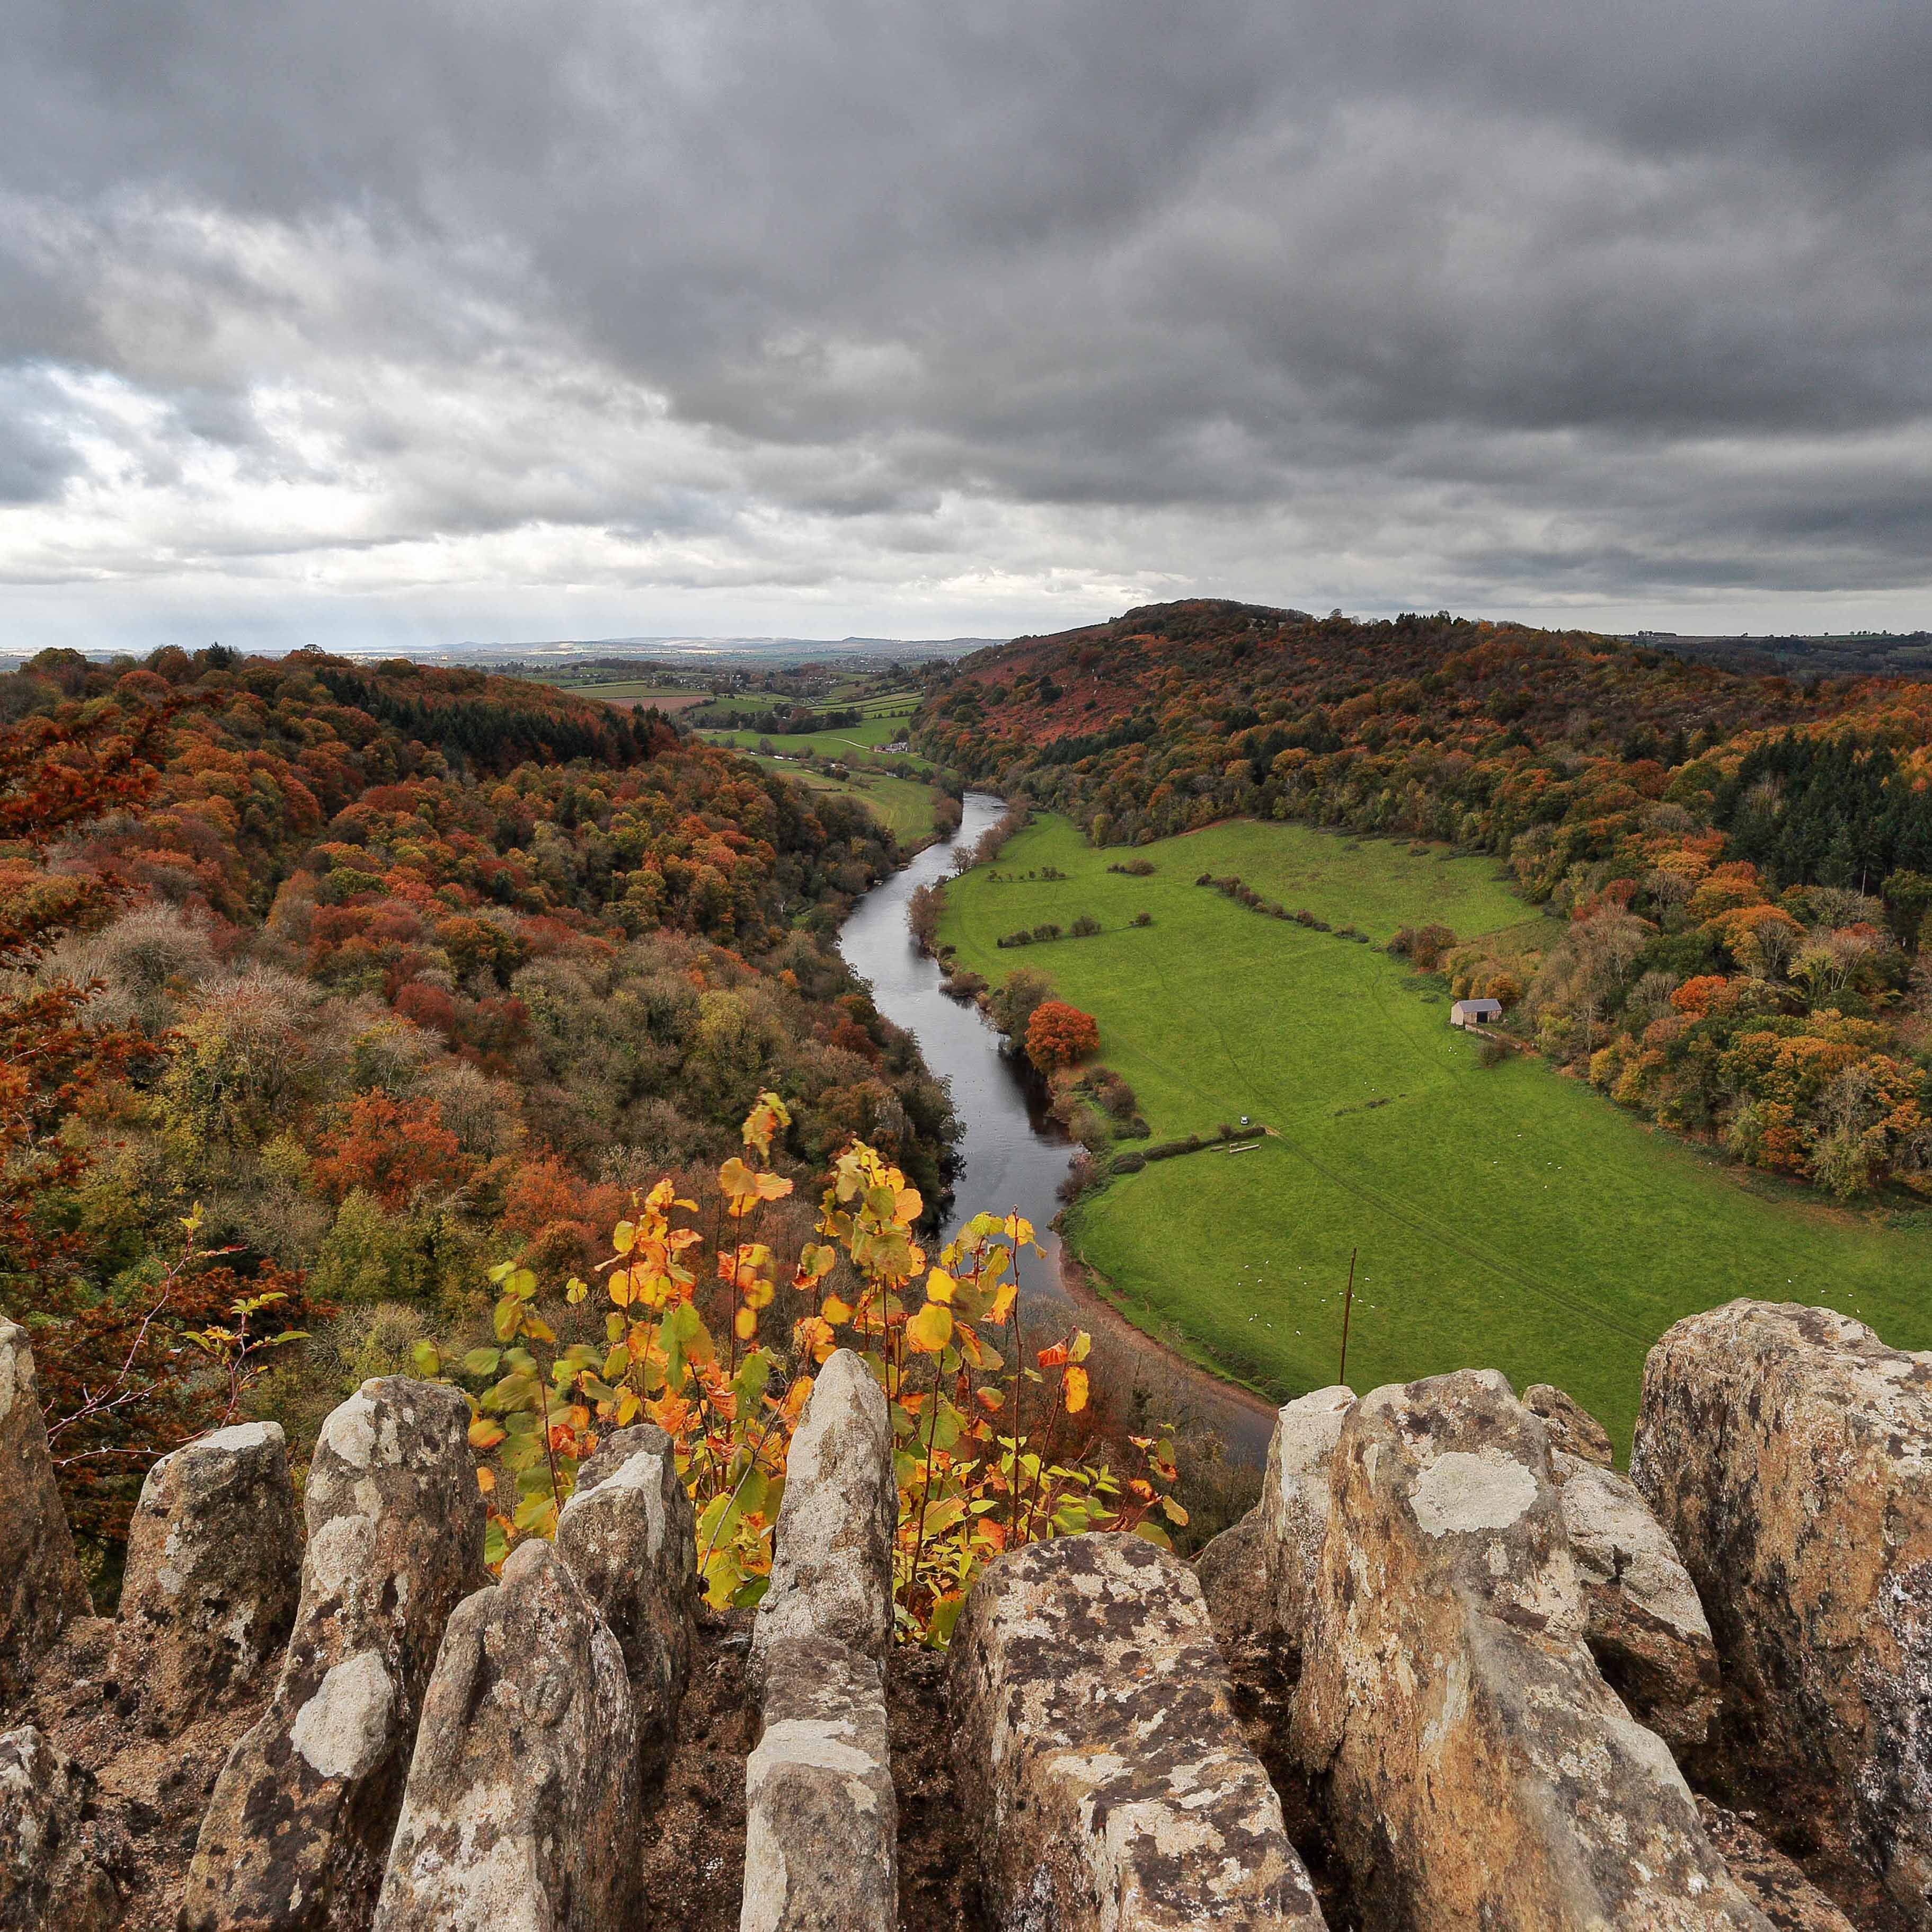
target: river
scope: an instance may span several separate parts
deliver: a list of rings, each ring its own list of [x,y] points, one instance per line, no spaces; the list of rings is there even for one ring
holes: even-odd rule
[[[962,1128],[961,1163],[946,1237],[979,1211],[1018,1212],[1031,1222],[1046,1256],[1024,1256],[1021,1271],[1020,1312],[1029,1330],[1042,1336],[1083,1326],[1095,1335],[1096,1368],[1124,1372],[1171,1414],[1217,1430],[1238,1460],[1257,1462],[1264,1456],[1274,1414],[1269,1405],[1188,1364],[1126,1321],[1111,1305],[1070,1282],[1076,1270],[1064,1268],[1060,1238],[1051,1225],[1060,1208],[1057,1191],[1075,1152],[1066,1134],[1045,1112],[1043,1091],[1000,1052],[998,1034],[973,1004],[940,992],[941,970],[912,940],[907,908],[914,890],[950,876],[956,850],[970,848],[1005,811],[1004,801],[991,794],[968,792],[961,826],[952,841],[932,845],[861,898],[842,928],[838,944],[849,964],[870,985],[878,1010],[916,1037],[928,1068],[948,1081]]]

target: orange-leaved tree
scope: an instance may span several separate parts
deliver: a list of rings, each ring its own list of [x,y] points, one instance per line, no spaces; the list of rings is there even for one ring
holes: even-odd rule
[[[699,1564],[708,1600],[717,1606],[753,1604],[764,1593],[789,1445],[820,1364],[841,1346],[857,1350],[885,1390],[892,1420],[899,1509],[895,1580],[898,1625],[906,1640],[943,1646],[979,1568],[1006,1547],[1091,1528],[1120,1528],[1167,1542],[1159,1517],[1182,1524],[1171,1436],[1129,1438],[1141,1468],[1124,1478],[1092,1452],[1086,1334],[1052,1337],[1028,1354],[1018,1302],[1018,1262],[1034,1232],[1019,1216],[979,1215],[934,1258],[916,1234],[923,1200],[874,1149],[854,1141],[832,1163],[812,1232],[787,1262],[760,1235],[766,1212],[795,1186],[771,1166],[772,1144],[790,1119],[777,1096],[764,1094],[743,1124],[743,1149],[718,1169],[713,1233],[679,1220],[698,1207],[662,1180],[614,1230],[602,1341],[561,1340],[532,1270],[507,1263],[496,1270],[495,1340],[447,1364],[432,1344],[418,1348],[418,1369],[473,1384],[472,1438],[490,1508],[490,1558],[499,1563],[518,1536],[551,1534],[579,1464],[604,1432],[646,1419],[667,1430],[696,1510]],[[590,1284],[574,1276],[562,1289],[566,1310],[586,1302]]]
[[[1099,1039],[1098,1023],[1093,1016],[1067,1003],[1057,1000],[1046,1000],[1036,1007],[1028,1024],[1025,1046],[1028,1058],[1042,1074],[1074,1064],[1098,1049]]]

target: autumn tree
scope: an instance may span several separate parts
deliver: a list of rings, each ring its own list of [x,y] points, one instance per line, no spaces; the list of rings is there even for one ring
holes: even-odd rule
[[[1075,1064],[1098,1048],[1100,1033],[1095,1018],[1067,1003],[1057,1000],[1047,1000],[1035,1009],[1027,1025],[1026,1053],[1032,1064],[1042,1073]]]

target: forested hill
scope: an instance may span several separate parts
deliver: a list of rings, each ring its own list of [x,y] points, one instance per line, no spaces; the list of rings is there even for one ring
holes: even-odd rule
[[[1850,746],[1838,799],[1810,797],[1802,838],[1783,847],[1759,834],[1750,856],[1779,860],[1780,883],[1848,883],[1932,861],[1932,821],[1916,806],[1932,744],[1932,688],[1905,681],[1744,675],[1588,634],[1549,632],[1430,615],[1369,624],[1216,600],[1142,608],[1108,623],[999,646],[968,658],[915,720],[921,746],[970,776],[994,781],[1075,818],[1106,844],[1164,836],[1234,814],[1294,818],[1486,848],[1504,854],[1532,826],[1556,834],[1540,870],[1552,884],[1574,862],[1607,857],[1666,796],[1705,819],[1735,814],[1741,802],[1732,779],[1748,752],[1788,731]]]
[[[791,1114],[772,1158],[811,1178],[856,1134],[878,1145],[937,1198],[954,1130],[949,1102],[908,1036],[883,1020],[831,943],[843,910],[896,859],[891,836],[856,800],[805,791],[736,754],[680,736],[666,721],[482,672],[295,656],[257,660],[216,650],[102,666],[52,651],[1,680],[0,907],[0,1032],[10,1101],[0,1123],[0,1310],[31,1328],[52,1414],[86,1416],[61,1436],[69,1504],[98,1556],[120,1534],[140,1462],[208,1420],[188,1338],[244,1293],[269,1293],[311,1333],[271,1406],[297,1438],[348,1383],[406,1364],[418,1340],[486,1339],[489,1267],[520,1258],[545,1274],[590,1274],[634,1190],[723,1159],[760,1091],[780,1094]],[[154,1389],[130,1408],[87,1406],[134,1349]],[[114,752],[140,742],[133,769],[71,824],[69,807]],[[178,1268],[185,1220],[220,1266]]]

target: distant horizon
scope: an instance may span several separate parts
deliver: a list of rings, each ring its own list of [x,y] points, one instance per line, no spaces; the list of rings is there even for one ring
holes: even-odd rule
[[[709,661],[757,662],[892,658],[943,661],[1030,635],[1046,635],[1112,621],[1124,614],[1125,606],[1102,616],[1054,626],[1053,630],[920,637],[854,633],[837,638],[779,632],[755,633],[632,632],[607,635],[512,638],[498,641],[468,637],[449,644],[398,645],[392,640],[363,644],[350,640],[313,646],[350,659],[400,658],[425,664],[617,657],[694,669]],[[1524,627],[1555,632],[1580,631],[1640,643],[1647,638],[1692,644],[1758,640],[1819,644],[1860,639],[1912,638],[1932,633],[1932,623],[1898,628],[1865,626],[1814,629],[1682,629],[1659,626],[1611,629],[1571,622],[1526,624]],[[143,650],[74,646],[40,647],[79,649],[91,662],[106,662],[118,656],[144,657],[169,644],[191,650],[206,646],[170,638]],[[298,643],[279,648],[230,643],[242,655],[279,658],[310,646]],[[25,662],[35,651],[0,644],[0,664]],[[1342,613],[1352,622],[1372,624],[1403,614],[1394,611]],[[1523,623],[1523,620],[1450,613],[1498,623]],[[211,637],[208,644],[230,641]]]

